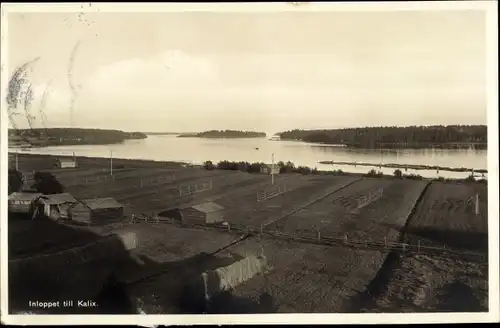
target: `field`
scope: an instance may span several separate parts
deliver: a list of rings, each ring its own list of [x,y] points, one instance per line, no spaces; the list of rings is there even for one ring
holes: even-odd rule
[[[151,314],[184,312],[178,305],[183,283],[210,267],[222,266],[240,256],[264,253],[271,264],[268,273],[253,278],[236,289],[222,311],[237,313],[256,311],[254,306],[265,292],[270,295],[276,307],[275,312],[389,312],[434,311],[459,308],[464,305],[452,304],[461,292],[470,310],[484,310],[487,305],[487,264],[444,255],[394,251],[380,247],[353,248],[327,242],[329,238],[379,242],[401,242],[459,250],[485,253],[487,244],[487,186],[479,183],[435,182],[388,178],[373,178],[350,176],[284,174],[275,176],[275,186],[271,185],[270,176],[232,171],[208,171],[201,168],[184,168],[174,164],[155,163],[148,169],[146,162],[123,161],[125,167],[114,170],[114,178],[99,182],[88,182],[107,175],[105,160],[82,160],[80,169],[51,170],[76,198],[114,197],[125,205],[128,213],[150,215],[169,208],[213,201],[225,208],[224,217],[234,229],[219,231],[209,228],[182,227],[172,223],[122,223],[112,226],[68,231],[60,225],[49,227],[42,222],[24,221],[9,222],[9,253],[10,259],[58,251],[92,241],[111,232],[133,231],[138,235],[139,247],[130,253],[131,259],[113,267],[101,265],[102,276],[111,270],[127,281],[130,293]],[[206,182],[211,188],[193,194],[179,195],[179,186],[195,186]],[[264,235],[242,238],[247,228],[263,229]],[[278,187],[280,194],[257,202],[257,194],[270,193]],[[474,201],[477,192],[479,196],[479,215],[475,214]],[[19,163],[29,168],[29,161],[20,156]],[[294,236],[313,237],[299,242]],[[315,245],[314,236],[320,237]]]
[[[345,177],[327,176],[323,177],[293,175],[289,176],[280,176],[278,181],[286,185],[287,191],[277,196],[261,202],[256,202],[256,194],[252,191],[240,193],[235,192],[230,194],[230,196],[219,200],[218,203],[229,208],[225,213],[226,220],[231,224],[259,229],[269,224],[294,210],[306,205],[315,200],[337,190],[354,181],[357,178],[349,177]]]
[[[264,293],[270,294],[279,313],[314,313],[343,312],[349,310],[351,299],[364,290],[382,265],[384,255],[377,251],[370,251],[296,243],[284,241],[275,241],[265,238],[260,240],[254,238],[244,241],[228,249],[228,251],[242,255],[263,253],[268,259],[270,266],[268,273],[254,278],[236,289],[233,294],[237,297],[249,299],[256,299]]]
[[[408,229],[409,239],[422,239],[421,244],[442,246],[445,244],[450,247],[464,249],[485,251],[487,247],[487,234],[488,230],[487,217],[487,187],[481,184],[459,184],[454,182],[442,183],[432,182],[423,200],[410,223]],[[476,193],[479,193],[479,214],[475,215],[475,201]]]
[[[397,241],[399,233],[404,226],[409,215],[418,198],[424,189],[426,182],[418,181],[365,178],[354,183],[283,220],[271,225],[269,229],[300,235],[315,235],[319,231],[321,237],[344,237],[368,241],[372,240],[377,241]],[[383,187],[383,196],[359,209],[357,199]]]
[[[408,313],[415,312],[488,312],[488,263],[479,263],[449,257],[445,255],[440,256],[419,254],[412,254],[401,258],[397,261],[397,265],[391,266],[389,275],[380,293],[374,293],[370,299],[359,311],[364,312],[404,312]]]

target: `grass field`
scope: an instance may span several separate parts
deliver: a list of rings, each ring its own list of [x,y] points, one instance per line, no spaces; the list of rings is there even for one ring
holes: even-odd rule
[[[241,255],[250,254],[260,254],[261,248],[270,265],[269,273],[255,277],[246,283],[238,287],[234,292],[235,296],[254,299],[265,292],[270,294],[280,313],[304,313],[341,312],[348,308],[350,299],[362,291],[375,275],[383,262],[383,255],[379,252],[313,245],[292,243],[284,241],[275,241],[265,238],[260,241],[254,238],[244,241],[227,250]]]
[[[337,177],[333,176],[323,177],[293,175],[288,177],[279,177],[280,181],[287,186],[287,191],[277,196],[261,202],[256,202],[256,194],[251,192],[241,194],[236,192],[230,194],[229,198],[222,199],[220,203],[225,205],[228,209],[225,214],[226,220],[231,223],[236,225],[257,228],[264,227],[287,213],[340,188],[349,183],[353,182],[356,178],[348,177]]]
[[[388,282],[384,289],[368,305],[361,309],[362,312],[468,312],[488,311],[488,264],[448,258],[446,255],[440,256],[431,256],[420,254],[413,254],[407,257],[401,258],[397,266],[393,268]]]
[[[269,227],[270,229],[302,235],[315,235],[319,230],[320,236],[331,237],[343,237],[347,234],[348,238],[379,241],[397,241],[400,231],[403,227],[409,214],[426,184],[422,181],[396,180],[386,180],[370,178],[365,178],[352,184],[285,219]],[[383,193],[381,197],[357,210],[357,199],[383,187]]]
[[[450,247],[486,251],[487,247],[488,219],[487,206],[487,187],[481,184],[461,184],[453,182],[433,182],[430,186],[409,225],[408,230],[408,240],[421,239],[422,245],[437,245],[441,246],[445,244]],[[479,215],[475,215],[475,198],[477,192],[479,196]]]

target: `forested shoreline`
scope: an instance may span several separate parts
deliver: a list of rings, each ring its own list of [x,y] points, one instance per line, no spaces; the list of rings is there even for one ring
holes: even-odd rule
[[[282,140],[294,140],[313,143],[345,145],[354,148],[444,148],[448,149],[457,148],[466,148],[487,149],[487,125],[450,125],[448,126],[436,125],[434,126],[382,127],[370,127],[338,129],[310,130],[301,130],[297,129],[278,133]]]
[[[112,144],[120,143],[126,140],[133,139],[144,139],[148,136],[140,132],[126,132],[118,130],[97,129],[75,128],[49,128],[47,129],[27,129],[9,130],[9,143],[15,144],[20,143],[30,146],[40,147],[62,145],[89,145]]]
[[[201,133],[179,135],[178,137],[213,138],[265,138],[267,133],[261,132],[246,131],[232,130],[208,130],[210,131],[199,132]]]

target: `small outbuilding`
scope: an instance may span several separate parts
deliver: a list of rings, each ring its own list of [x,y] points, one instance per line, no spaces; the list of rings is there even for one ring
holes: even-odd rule
[[[273,174],[274,171],[274,174],[279,174],[280,172],[280,168],[278,165],[266,164],[261,166],[260,171],[263,174]]]
[[[86,199],[72,205],[69,210],[69,218],[76,222],[86,224],[105,224],[122,220],[124,215],[124,206],[113,198],[96,198],[92,199]]]
[[[168,218],[173,219],[179,221],[183,224],[191,225],[192,224],[201,224],[199,225],[222,223],[223,221],[223,215],[224,207],[221,206],[213,202],[209,202],[201,204],[183,208],[178,208],[169,210],[159,213],[159,216]]]
[[[68,209],[74,204],[78,202],[71,194],[67,193],[56,194],[42,195],[37,199],[36,204],[36,209],[34,217],[43,217],[52,219],[56,220],[63,219],[68,219]]]
[[[8,213],[25,214],[32,214],[35,208],[35,201],[43,194],[34,192],[14,192],[8,196]]]
[[[77,167],[77,163],[75,159],[73,158],[59,158],[56,163],[57,168],[75,168]]]

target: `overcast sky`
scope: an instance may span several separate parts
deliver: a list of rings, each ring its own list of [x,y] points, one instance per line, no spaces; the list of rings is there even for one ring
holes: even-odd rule
[[[45,107],[48,126],[69,126],[71,90],[68,81],[71,53],[79,41],[73,60],[72,77],[81,90],[75,102],[74,121],[77,126],[148,131],[199,131],[211,129],[237,129],[274,132],[295,128],[327,128],[384,125],[486,124],[486,58],[485,13],[478,11],[410,11],[406,12],[312,12],[234,13],[197,12],[171,13],[39,13],[8,14],[8,70],[10,75],[17,66],[36,57],[41,57],[28,75],[36,94],[32,109],[37,126],[41,126],[38,110],[46,85],[51,81]],[[18,125],[26,125],[24,120],[18,119]]]

